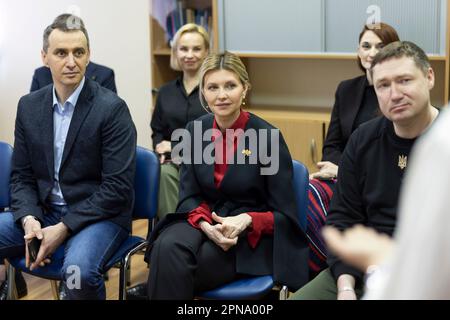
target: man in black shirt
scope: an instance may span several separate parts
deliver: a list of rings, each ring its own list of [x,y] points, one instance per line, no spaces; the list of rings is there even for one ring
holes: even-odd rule
[[[346,147],[339,166],[338,181],[327,220],[327,224],[343,230],[358,224],[369,226],[385,234],[392,235],[397,220],[397,202],[403,176],[408,164],[408,157],[416,138],[426,131],[438,115],[438,110],[430,104],[430,91],[434,85],[434,72],[425,53],[417,46],[410,42],[396,42],[387,46],[378,53],[372,62],[371,73],[380,108],[383,115],[360,126],[352,135]],[[293,299],[327,299],[354,300],[362,294],[362,281],[363,273],[347,265],[331,254],[328,257],[329,267],[309,283],[294,294]]]

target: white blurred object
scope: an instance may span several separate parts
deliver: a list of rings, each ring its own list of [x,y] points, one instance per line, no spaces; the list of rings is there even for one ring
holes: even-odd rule
[[[411,164],[406,174],[400,200],[397,228],[394,236],[396,244],[391,261],[386,261],[389,268],[381,269],[374,274],[366,291],[365,299],[394,299],[429,300],[450,299],[450,199],[449,195],[450,183],[450,110],[444,110],[438,117],[429,132],[424,133],[417,143],[413,152]]]

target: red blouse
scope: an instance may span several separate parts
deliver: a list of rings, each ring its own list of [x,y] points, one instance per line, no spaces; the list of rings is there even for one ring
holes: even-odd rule
[[[240,135],[234,135],[228,136],[226,131],[223,133],[213,135],[212,140],[215,144],[215,156],[214,179],[216,188],[219,188],[228,168],[227,159],[227,154],[232,155],[236,153]],[[246,212],[252,217],[252,223],[248,235],[248,241],[251,247],[255,248],[263,234],[273,235],[274,217],[273,212],[269,211],[267,212]],[[202,202],[199,207],[195,208],[189,213],[188,222],[194,227],[199,229],[199,221],[204,220],[213,225],[211,211],[206,202]],[[247,123],[250,117],[249,113],[241,110],[240,116],[238,118],[231,127],[230,129],[236,130],[240,129],[244,130]],[[214,118],[213,129],[219,129],[219,128]],[[234,141],[228,141],[234,137],[235,137]],[[233,148],[233,150],[227,150],[227,145],[230,149]]]

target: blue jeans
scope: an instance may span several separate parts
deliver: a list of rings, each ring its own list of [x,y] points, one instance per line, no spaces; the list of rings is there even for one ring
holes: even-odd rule
[[[100,221],[86,227],[76,234],[68,238],[63,245],[65,245],[64,254],[58,258],[57,255],[52,256],[52,263],[62,263],[61,277],[66,287],[69,299],[106,299],[106,292],[103,277],[103,267],[116,251],[122,243],[128,236],[128,232],[124,228],[109,221]],[[24,231],[20,224],[15,223],[11,212],[0,213],[0,259],[24,255],[25,246],[24,239]],[[67,206],[52,206],[50,211],[45,214],[42,223],[42,228],[57,224],[68,211]]]

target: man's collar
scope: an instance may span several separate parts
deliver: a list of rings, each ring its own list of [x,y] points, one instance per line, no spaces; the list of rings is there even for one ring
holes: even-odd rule
[[[76,106],[77,101],[85,83],[85,77],[83,77],[80,83],[73,93],[72,93],[66,101],[67,102],[69,102],[72,106]],[[55,86],[53,84],[53,90],[52,88],[53,96],[53,102],[52,107],[55,107],[55,105],[58,105],[58,100],[57,98]]]

